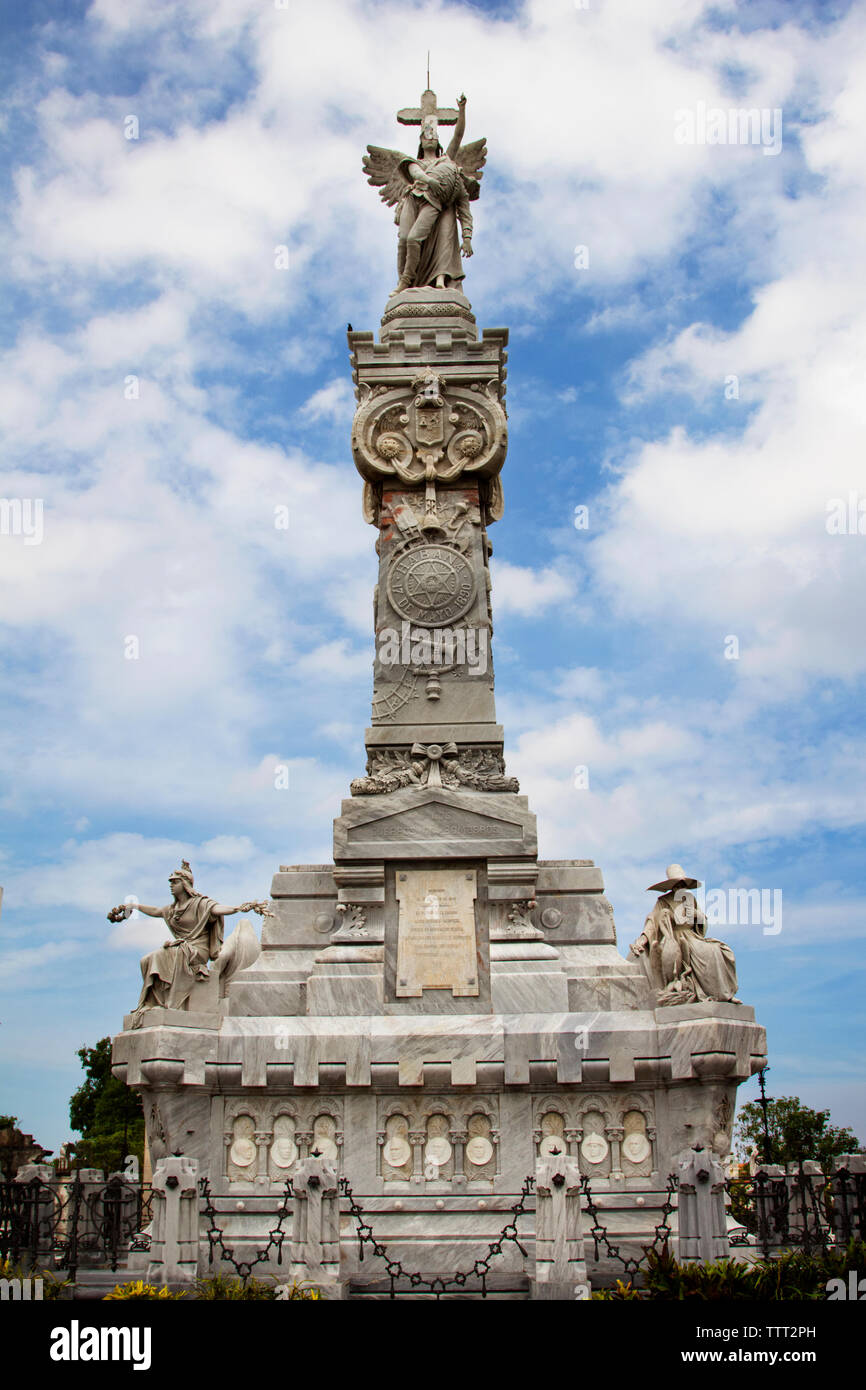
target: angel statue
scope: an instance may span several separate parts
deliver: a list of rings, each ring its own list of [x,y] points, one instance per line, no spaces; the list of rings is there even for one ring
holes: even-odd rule
[[[425,93],[433,102],[421,108],[416,119],[399,118],[409,123],[422,125],[417,157],[413,158],[397,151],[369,145],[362,163],[370,184],[380,189],[380,196],[388,206],[396,206],[395,221],[398,227],[398,284],[393,294],[412,287],[431,286],[441,289],[451,286],[461,287],[464,273],[460,256],[471,257],[473,224],[469,203],[479,197],[481,172],[486,159],[486,139],[464,145],[466,96],[459,97],[453,138],[444,153],[439,141],[437,113],[434,93]],[[463,238],[458,240],[458,220]]]
[[[132,1027],[140,1027],[144,1011],[157,1006],[183,1010],[195,983],[208,980],[207,961],[219,961],[218,970],[223,980],[251,964],[257,958],[260,949],[257,937],[249,923],[242,922],[223,947],[224,918],[235,913],[252,911],[263,917],[273,917],[265,902],[248,901],[236,907],[221,904],[194,890],[194,879],[189,863],[184,859],[180,869],[171,874],[168,881],[174,901],[165,907],[125,904],[113,908],[107,915],[109,921],[119,922],[128,918],[135,909],[150,917],[164,919],[174,939],[141,959],[142,991],[133,1016]]]

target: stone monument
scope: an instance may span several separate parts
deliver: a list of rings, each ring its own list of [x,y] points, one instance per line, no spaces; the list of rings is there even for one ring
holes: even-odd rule
[[[425,1275],[471,1269],[501,1231],[528,1175],[550,1156],[568,1164],[569,1182],[588,1174],[597,1208],[623,1253],[636,1254],[653,1236],[678,1154],[699,1144],[720,1155],[729,1149],[736,1088],[765,1062],[765,1037],[750,1007],[693,983],[730,979],[727,956],[712,942],[692,953],[704,968],[693,976],[669,912],[627,961],[620,953],[600,868],[588,859],[539,860],[535,816],[506,765],[504,733],[495,713],[489,530],[504,511],[501,475],[506,456],[507,329],[479,329],[464,290],[456,224],[462,224],[464,257],[472,251],[469,203],[478,194],[486,142],[462,146],[466,99],[443,111],[431,91],[397,119],[422,126],[416,158],[370,145],[364,171],[397,215],[399,284],[386,303],[380,333],[348,331],[357,405],[350,446],[362,483],[363,518],[375,529],[379,571],[374,598],[374,674],[365,763],[334,821],[333,863],[279,866],[257,956],[235,949],[228,971],[221,971],[219,912],[193,912],[199,945],[182,977],[179,1008],[150,966],[144,980],[158,981],[114,1041],[114,1072],[143,1093],[151,1157],[182,1154],[196,1160],[238,1260],[263,1247],[290,1178],[316,1157],[345,1177],[388,1256]],[[358,1244],[345,1208],[340,1255],[343,1281],[359,1270]],[[620,1272],[595,1260],[588,1241],[585,1262],[592,1283]],[[520,1250],[506,1243],[498,1268],[522,1267]],[[445,155],[437,131],[445,123],[457,127]],[[521,1242],[533,1249],[531,1222]]]

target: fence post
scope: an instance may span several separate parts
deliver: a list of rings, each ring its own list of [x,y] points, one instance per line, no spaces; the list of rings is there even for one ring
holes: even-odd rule
[[[789,1239],[808,1251],[824,1241],[827,1223],[824,1218],[823,1197],[826,1180],[819,1162],[815,1160],[805,1160],[801,1163],[789,1162],[787,1168]]]
[[[587,1300],[590,1292],[584,1255],[580,1201],[581,1189],[579,1162],[563,1153],[558,1155],[548,1155],[536,1160],[536,1226],[535,1271],[532,1287],[532,1298],[542,1300]]]
[[[697,1261],[707,1262],[727,1257],[729,1253],[725,1201],[725,1176],[723,1167],[710,1151],[698,1146],[679,1155],[678,1163],[679,1192],[678,1207],[678,1258],[681,1263]]]
[[[762,1164],[756,1170],[754,1176],[755,1201],[758,1226],[758,1242],[765,1257],[769,1256],[770,1250],[784,1245],[787,1238],[788,1216],[787,1190],[785,1169],[779,1165]]]
[[[55,1207],[54,1198],[56,1187],[54,1169],[50,1164],[30,1163],[21,1166],[15,1176],[14,1182],[27,1192],[23,1202],[19,1206],[18,1225],[16,1235],[19,1250],[26,1248],[31,1265],[35,1265],[40,1259],[51,1255],[53,1244]]]
[[[293,1278],[313,1282],[331,1299],[342,1298],[342,1287],[340,1283],[340,1208],[338,1175],[335,1167],[324,1158],[310,1157],[299,1162],[292,1178],[293,1208],[291,1250],[291,1270]]]
[[[193,1284],[198,1274],[199,1240],[198,1160],[182,1156],[169,1156],[158,1160],[153,1177],[153,1236],[150,1262],[147,1269],[147,1282],[165,1285]]]
[[[833,1203],[833,1219],[836,1245],[845,1247],[851,1239],[866,1240],[866,1166],[866,1153],[840,1155],[835,1161],[832,1183]]]

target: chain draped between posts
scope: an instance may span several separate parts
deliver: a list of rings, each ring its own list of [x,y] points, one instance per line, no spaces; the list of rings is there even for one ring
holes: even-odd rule
[[[277,1225],[269,1231],[268,1244],[250,1261],[237,1261],[232,1250],[225,1245],[222,1232],[216,1223],[217,1212],[212,1202],[209,1181],[205,1176],[199,1180],[199,1190],[204,1203],[203,1213],[207,1217],[209,1225],[205,1232],[209,1245],[208,1265],[213,1266],[215,1249],[219,1248],[220,1257],[233,1268],[240,1279],[245,1283],[249,1279],[252,1269],[267,1260],[273,1247],[277,1250],[277,1265],[282,1265],[282,1253],[287,1234],[283,1229],[284,1223],[291,1213],[291,1202],[294,1195],[291,1179],[286,1180],[284,1198],[277,1212]]]
[[[365,1245],[371,1245],[374,1255],[386,1261],[386,1272],[390,1281],[390,1298],[395,1298],[395,1284],[400,1279],[407,1279],[412,1289],[426,1289],[438,1299],[451,1289],[463,1289],[472,1278],[480,1281],[482,1299],[487,1297],[487,1280],[491,1262],[501,1254],[504,1242],[515,1244],[525,1260],[527,1252],[517,1236],[517,1221],[526,1210],[526,1203],[535,1186],[535,1176],[529,1175],[524,1181],[520,1198],[510,1209],[510,1221],[503,1227],[497,1239],[489,1243],[487,1256],[475,1261],[471,1269],[448,1276],[425,1276],[417,1272],[408,1272],[399,1260],[390,1259],[386,1248],[375,1236],[369,1223],[364,1220],[365,1212],[355,1198],[347,1177],[340,1178],[340,1188],[349,1201],[351,1214],[357,1223],[357,1235],[359,1246],[359,1260],[363,1262]]]
[[[592,1196],[589,1175],[583,1173],[580,1180],[581,1188],[586,1201],[586,1208],[592,1223],[589,1234],[593,1238],[595,1259],[598,1260],[600,1246],[603,1245],[609,1258],[622,1264],[625,1273],[630,1276],[635,1276],[645,1260],[623,1256],[620,1252],[619,1247],[612,1244],[607,1234],[606,1227],[601,1224],[599,1213]],[[670,1174],[667,1183],[667,1197],[661,1208],[661,1221],[656,1225],[653,1241],[642,1249],[645,1258],[651,1251],[657,1254],[671,1236],[670,1217],[674,1209],[673,1195],[678,1191],[678,1182],[675,1174]]]

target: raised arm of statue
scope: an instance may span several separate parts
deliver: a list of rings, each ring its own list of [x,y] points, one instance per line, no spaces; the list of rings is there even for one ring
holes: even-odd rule
[[[449,158],[455,159],[460,148],[465,131],[466,121],[465,114],[466,100],[466,96],[462,94],[458,99],[458,108],[459,112],[458,119],[455,126],[454,133],[446,152]]]

